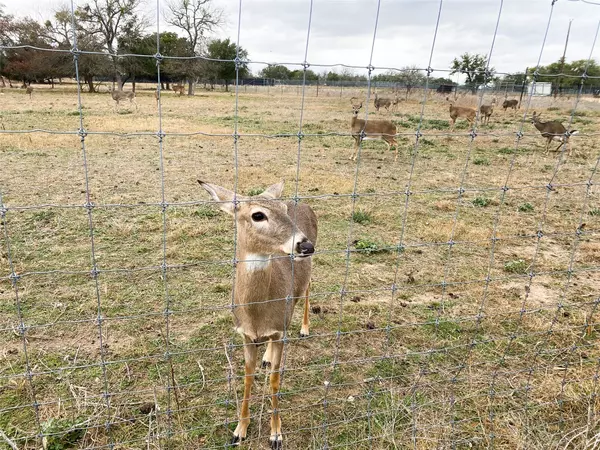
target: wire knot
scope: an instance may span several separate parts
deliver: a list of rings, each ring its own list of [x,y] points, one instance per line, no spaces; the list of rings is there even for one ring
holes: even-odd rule
[[[304,71],[308,70],[308,69],[310,66],[310,64],[306,61],[305,61],[301,64],[302,66]]]
[[[166,136],[166,133],[165,133],[161,130],[156,133],[160,143],[161,141],[161,144],[163,140]]]
[[[156,59],[156,64],[157,66],[161,64],[163,60],[163,55],[158,52],[154,55],[155,61]]]
[[[97,267],[93,267],[90,271],[90,277],[93,279],[97,279],[99,274]]]
[[[9,278],[11,281],[13,285],[17,283],[21,277],[21,276],[16,273],[14,271],[10,273]]]
[[[88,134],[85,130],[84,128],[80,128],[77,133],[80,138],[81,141],[83,142],[87,136]]]
[[[75,61],[77,61],[81,53],[79,49],[75,46],[70,49],[70,53],[72,54]]]
[[[301,141],[305,136],[305,134],[301,131],[300,130],[297,134],[298,140]]]
[[[520,140],[524,135],[524,134],[520,129],[516,134],[517,139]]]
[[[415,134],[417,141],[424,135],[419,131],[421,130],[417,130],[415,133]]]
[[[471,138],[471,140],[474,140],[477,136],[477,134],[475,130],[473,128],[469,134]]]
[[[96,205],[92,202],[88,201],[83,205],[86,210],[91,211],[95,206]]]
[[[366,67],[368,71],[369,77],[371,74],[375,69],[375,67],[374,66],[370,64],[370,65]]]
[[[434,71],[434,69],[430,66],[428,66],[426,70],[427,76],[429,77],[431,73],[435,72]]]

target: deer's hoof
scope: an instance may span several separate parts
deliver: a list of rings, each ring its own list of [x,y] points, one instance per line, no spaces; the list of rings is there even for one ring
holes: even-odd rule
[[[282,441],[282,437],[281,435],[277,435],[270,438],[270,446],[272,450],[282,450],[283,446]]]
[[[234,434],[231,440],[230,445],[233,446],[239,446],[242,441],[246,439],[244,438],[239,438],[241,437]]]
[[[307,337],[309,336],[309,332],[308,331],[304,332],[306,331],[301,331],[300,333],[300,337],[303,338]]]
[[[271,366],[271,362],[266,360],[263,360],[261,364],[261,367],[264,369],[269,368]]]

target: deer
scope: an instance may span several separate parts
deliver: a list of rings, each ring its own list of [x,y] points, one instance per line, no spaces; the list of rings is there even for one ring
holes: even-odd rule
[[[464,118],[473,126],[475,120],[476,114],[476,110],[472,108],[468,107],[454,106],[454,103],[450,101],[449,111],[452,124],[450,132],[454,132],[455,124],[457,118]],[[449,101],[449,99],[447,96],[446,100]]]
[[[399,94],[395,94],[394,98],[392,102],[392,108],[391,106],[392,112],[397,112],[398,106],[401,101],[401,100],[398,95]]]
[[[568,147],[568,156],[571,156],[572,148],[569,142],[569,137],[572,135],[578,134],[578,130],[567,130],[559,121],[552,121],[542,122],[540,119],[541,114],[537,114],[534,110],[531,120],[533,124],[536,128],[547,141],[544,154],[548,154],[549,150],[549,146],[552,140],[560,141],[559,146],[553,151],[557,151],[565,143]]]
[[[137,112],[138,108],[137,103],[135,99],[135,92],[131,91],[113,90],[109,85],[108,90],[110,93],[112,98],[115,102],[115,111],[117,111],[120,101],[128,99],[130,103],[135,105]]]
[[[179,93],[179,96],[183,95],[183,94],[185,90],[185,85],[182,84],[172,85],[172,90],[177,93]]]
[[[351,134],[355,141],[353,152],[349,159],[356,160],[360,143],[364,140],[376,140],[381,139],[388,145],[388,152],[393,144],[395,147],[395,162],[398,157],[398,146],[395,138],[396,134],[396,126],[390,120],[370,120],[358,119],[358,114],[364,103],[354,104],[351,99],[351,103],[353,110],[353,116],[351,120]]]
[[[26,94],[28,94],[31,100],[32,97],[32,94],[34,90],[35,89],[31,86],[27,86],[26,89]]]
[[[481,105],[480,108],[480,115],[483,119],[481,124],[489,124],[489,119],[493,112],[494,107],[496,103],[496,99],[495,96],[492,100],[491,105]]]
[[[236,275],[234,283],[234,306],[233,310],[235,329],[243,337],[245,369],[243,398],[237,426],[233,433],[231,445],[239,445],[246,437],[250,420],[249,403],[256,368],[258,344],[268,343],[262,361],[262,368],[270,367],[270,380],[272,413],[270,423],[271,431],[269,440],[271,449],[280,450],[283,445],[282,440],[281,419],[278,407],[280,383],[280,371],[286,330],[290,324],[296,302],[301,298],[305,297],[305,318],[307,314],[312,258],[317,238],[317,218],[314,212],[308,205],[281,201],[284,185],[283,181],[268,187],[260,196],[242,197],[223,187],[197,180],[215,202],[219,202],[220,209],[232,216],[236,222],[238,243],[236,249]]]
[[[375,93],[374,104],[376,110],[379,111],[380,107],[384,107],[389,113],[389,109],[393,102],[391,99],[382,97],[378,97],[377,93]]]
[[[515,99],[510,99],[512,100],[505,99],[502,105],[502,109],[503,107],[505,114],[507,110],[508,109],[510,108],[516,111],[519,106],[519,101]]]

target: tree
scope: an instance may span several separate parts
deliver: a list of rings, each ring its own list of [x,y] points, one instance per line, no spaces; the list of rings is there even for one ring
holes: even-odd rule
[[[101,35],[101,42],[105,50],[111,54],[111,59],[118,89],[122,91],[121,60],[116,54],[119,48],[123,48],[121,41],[130,41],[138,38],[145,27],[145,21],[139,16],[137,11],[142,0],[92,0],[91,2],[77,8],[76,15],[79,23],[89,35]]]
[[[259,76],[263,78],[268,78],[282,80],[288,80],[290,77],[291,71],[286,67],[282,65],[269,65],[263,69],[259,72]]]
[[[166,22],[182,31],[187,38],[188,46],[186,53],[180,56],[196,56],[203,54],[203,47],[207,32],[213,31],[223,23],[223,15],[222,10],[212,7],[211,0],[173,0],[167,4],[168,10]],[[213,69],[211,65],[201,61],[194,61],[186,65],[189,84],[188,95],[193,95],[193,79],[201,72],[209,72]]]
[[[290,74],[289,78],[293,80],[303,80],[304,78],[304,70],[295,70],[290,72]],[[306,80],[309,81],[316,81],[320,78],[319,77],[315,72],[307,68],[306,73]]]
[[[228,38],[224,40],[217,39],[210,41],[207,47],[207,57],[211,59],[230,60],[234,60],[238,55],[241,61],[239,68],[239,77],[244,78],[250,73],[246,62],[244,62],[248,57],[248,52],[240,47],[239,52],[236,44],[232,42]],[[228,86],[232,80],[236,78],[236,64],[232,61],[213,61],[214,73],[215,78],[224,80],[226,89],[228,92]]]
[[[476,54],[472,55],[467,52],[463,54],[458,58],[454,59],[450,67],[451,71],[450,74],[460,73],[466,75],[466,84],[471,87],[472,90],[476,91],[478,86],[486,83],[492,80],[495,72],[495,68],[486,68],[487,64],[487,55]]]
[[[561,57],[559,60],[546,66],[539,67],[538,72],[537,82],[548,82],[552,83],[552,88],[553,92],[559,92],[563,89],[577,89],[582,81],[582,76],[585,72],[589,76],[595,77],[600,76],[600,66],[593,59],[588,62],[588,59],[572,61],[571,63],[563,62]],[[530,68],[528,73],[532,76],[536,68]],[[568,76],[558,76],[560,73]]]

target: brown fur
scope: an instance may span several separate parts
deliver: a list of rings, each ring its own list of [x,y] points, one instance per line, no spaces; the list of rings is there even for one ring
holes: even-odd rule
[[[268,342],[263,361],[263,366],[271,366],[270,380],[272,408],[270,444],[272,448],[282,448],[281,421],[278,410],[278,396],[284,332],[289,327],[296,302],[301,298],[305,298],[307,311],[311,269],[311,258],[295,258],[293,264],[288,254],[302,242],[310,241],[314,246],[317,239],[317,218],[309,205],[278,201],[283,189],[283,183],[273,185],[257,197],[235,197],[241,203],[234,205],[234,193],[218,186],[200,182],[215,201],[221,202],[221,209],[235,216],[238,233],[236,276],[234,290],[234,320],[237,331],[243,336],[245,365],[244,394],[238,425],[234,431],[233,444],[245,439],[250,421],[249,401],[256,368],[257,344]],[[257,222],[251,217],[258,212],[263,213],[268,219]],[[259,261],[251,261],[261,255],[266,258]],[[281,247],[291,243],[289,252]],[[270,259],[272,255],[282,257]]]
[[[393,144],[395,147],[395,157],[394,161],[396,161],[398,156],[398,146],[395,138],[396,132],[396,127],[390,120],[370,120],[358,119],[358,115],[359,111],[362,107],[362,102],[358,105],[352,104],[353,112],[353,116],[351,120],[351,131],[352,135],[355,140],[355,143],[353,152],[349,159],[356,160],[359,146],[363,139],[382,139],[388,146],[388,151]],[[362,138],[360,133],[364,130],[366,136]]]
[[[453,103],[450,103],[449,111],[452,124],[450,132],[454,131],[455,125],[457,118],[464,118],[469,122],[472,127],[475,120],[476,114],[476,110],[472,108],[466,107],[454,106]]]
[[[375,93],[374,104],[376,110],[379,111],[380,107],[384,107],[388,112],[390,107],[393,103],[393,100],[389,98],[382,97],[378,97],[377,93]]]
[[[115,101],[115,112],[119,105],[121,100],[129,100],[133,104],[134,104],[137,111],[138,107],[135,97],[135,92],[131,91],[118,91],[112,90],[109,86],[109,91],[113,100]]]
[[[510,108],[516,111],[519,106],[519,101],[515,99],[510,99],[512,100],[505,99],[502,105],[505,113],[507,109]]]
[[[494,98],[493,97],[491,105],[481,105],[480,110],[480,115],[482,118],[481,120],[482,124],[489,124],[489,119],[493,112],[495,104],[496,104],[496,99]]]
[[[549,146],[552,140],[560,141],[559,146],[554,150],[556,151],[564,144],[568,144],[568,155],[571,156],[572,148],[569,142],[569,138],[567,135],[567,130],[559,121],[551,121],[543,122],[539,119],[542,114],[538,114],[534,111],[531,119],[533,124],[540,132],[542,136],[547,139],[547,141],[544,154],[548,154],[549,150]],[[570,130],[568,134],[577,134],[578,130]]]

